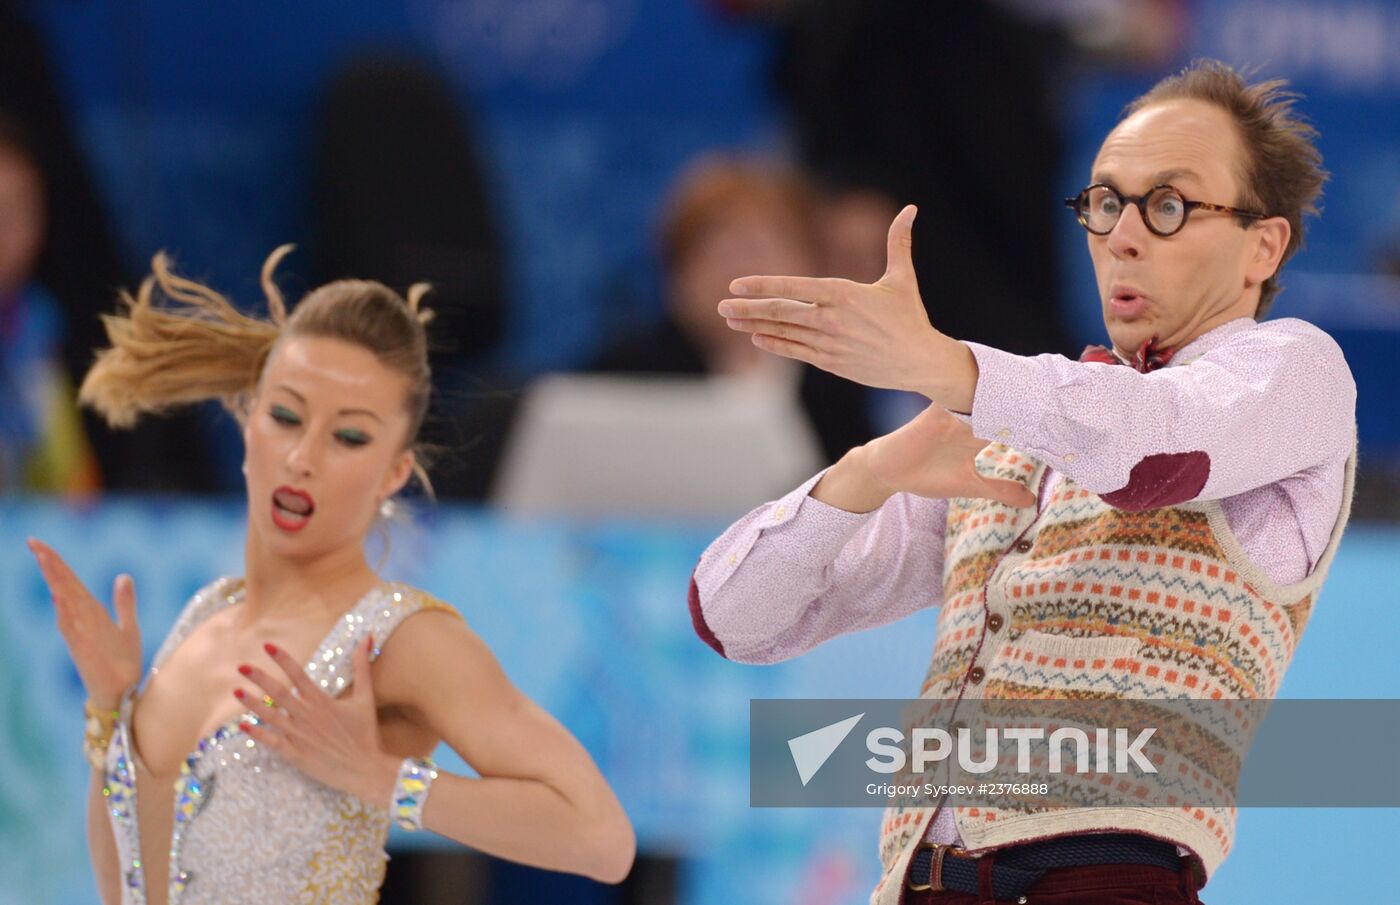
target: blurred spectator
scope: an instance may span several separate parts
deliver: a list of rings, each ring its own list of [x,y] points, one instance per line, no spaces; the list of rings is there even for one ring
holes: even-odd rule
[[[820,220],[823,237],[823,270],[826,275],[867,283],[879,280],[885,273],[888,229],[901,207],[896,200],[875,188],[843,187],[831,191],[823,202]]]
[[[679,178],[662,210],[659,240],[662,307],[660,320],[622,332],[586,370],[603,375],[718,376],[757,383],[751,396],[755,406],[775,392],[787,394],[797,424],[821,446],[814,454],[831,461],[872,437],[867,389],[816,369],[761,352],[745,336],[729,329],[716,311],[733,278],[754,273],[831,274],[824,257],[852,266],[868,267],[872,195],[840,199],[851,206],[830,236],[823,229],[823,207],[807,183],[792,170],[717,156],[695,162]],[[617,388],[615,398],[599,385],[581,383],[563,388],[538,384],[523,391],[466,386],[440,420],[447,451],[433,471],[440,496],[481,500],[500,490],[507,439],[520,429],[521,402],[532,389],[544,388],[550,400],[575,392],[602,411],[610,398],[622,399],[638,390]],[[679,404],[688,391],[670,383],[656,385],[652,405],[669,398]],[[715,416],[694,386],[697,420]],[[745,416],[737,404],[728,431],[742,433]],[[882,270],[885,222],[879,227],[878,254]],[[832,251],[827,242],[839,243],[840,251]]]
[[[949,334],[1022,354],[1071,350],[1060,321],[1055,243],[1061,210],[1055,203],[1061,144],[1054,75],[1063,38],[1058,28],[1030,21],[991,2],[946,4],[900,0],[804,0],[776,5],[758,4],[783,24],[783,46],[778,71],[779,88],[787,101],[801,160],[822,178],[878,187],[900,202],[919,205],[913,255],[933,324]]]
[[[1055,27],[1061,31],[1073,46],[1076,57],[1092,59],[1096,64],[1153,72],[1169,65],[1180,51],[1186,39],[1189,14],[1189,0],[990,0],[1021,19]]]
[[[46,178],[47,233],[37,264],[37,278],[53,292],[68,321],[69,335],[64,357],[71,373],[80,376],[91,361],[92,349],[102,345],[105,337],[96,312],[107,309],[125,279],[104,211],[80,155],[40,34],[11,2],[0,0],[0,107],[10,120],[21,125],[30,139],[33,154]]]
[[[483,392],[476,378],[504,333],[507,311],[503,244],[471,118],[440,73],[413,58],[369,54],[350,61],[333,77],[321,103],[315,138],[312,250],[317,283],[345,277],[374,279],[400,289],[423,280],[433,285],[430,303],[436,315],[429,334],[436,406],[423,426],[422,443],[437,453],[432,471],[436,494],[449,498],[484,499],[518,396]]]
[[[45,230],[33,276],[51,295],[57,325],[58,361],[75,382],[87,371],[95,349],[106,344],[99,313],[113,308],[119,286],[127,284],[106,215],[73,136],[41,35],[15,3],[0,0],[0,111],[28,135],[31,157],[43,175]],[[152,420],[131,431],[113,432],[92,412],[82,410],[82,423],[96,456],[102,485],[109,490],[211,490],[215,486],[198,414],[188,413]]]
[[[1386,231],[1388,235],[1382,240],[1379,252],[1376,256],[1377,269],[1381,274],[1400,279],[1400,228],[1394,227]],[[1397,196],[1393,221],[1400,226],[1400,197]]]
[[[854,185],[830,187],[823,202],[820,221],[823,237],[823,270],[826,275],[867,283],[880,280],[886,268],[888,229],[901,207],[894,199],[878,189]],[[918,393],[884,389],[866,389],[871,426],[876,434],[888,433],[908,422],[928,405],[927,398]]]
[[[666,311],[661,321],[620,338],[596,360],[591,370],[616,373],[703,374],[750,377],[793,383],[801,406],[820,439],[825,455],[833,461],[872,436],[865,389],[826,372],[767,354],[753,346],[747,334],[730,330],[715,309],[734,278],[754,274],[822,274],[823,235],[817,221],[820,209],[808,186],[793,172],[732,159],[713,158],[693,164],[678,181],[666,206],[660,234]]]
[[[1383,251],[1379,260],[1379,268],[1381,273],[1393,277],[1400,278],[1400,242],[1393,247]]]
[[[17,126],[0,118],[0,489],[78,495],[94,491],[98,484],[96,465],[77,410],[73,384],[62,362],[63,315],[50,294],[35,279],[45,232],[44,180],[31,145]]]
[[[466,366],[471,359],[494,348],[503,333],[506,309],[501,240],[488,192],[486,175],[468,118],[441,75],[410,58],[371,56],[352,61],[332,80],[321,109],[314,166],[314,247],[317,282],[347,277],[374,279],[400,289],[420,280],[433,284],[432,366],[436,376]]]

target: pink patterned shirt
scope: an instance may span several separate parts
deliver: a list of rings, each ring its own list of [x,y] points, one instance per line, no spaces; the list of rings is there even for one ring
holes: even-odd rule
[[[1341,351],[1329,335],[1307,322],[1288,318],[1260,323],[1242,317],[1218,326],[1180,348],[1166,367],[1147,374],[1110,364],[1076,362],[1052,353],[1027,358],[968,342],[980,369],[970,419],[975,435],[1005,443],[1048,464],[1043,503],[1063,474],[1121,509],[1142,509],[1217,498],[1244,551],[1277,583],[1298,582],[1311,572],[1341,511],[1345,463],[1355,443],[1355,385]],[[881,625],[940,603],[947,502],[900,492],[872,513],[853,514],[809,498],[821,472],[783,498],[758,507],[733,524],[703,552],[691,582],[690,607],[697,633],[719,653],[741,663],[771,663],[794,657],[835,636]],[[951,812],[941,809],[928,834],[933,841],[958,842]]]

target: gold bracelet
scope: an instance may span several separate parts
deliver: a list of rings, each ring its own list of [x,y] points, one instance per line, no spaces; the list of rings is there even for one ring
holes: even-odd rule
[[[100,771],[105,770],[106,754],[120,716],[120,710],[105,711],[97,709],[89,699],[84,705],[85,721],[85,731],[83,749],[85,757],[92,767]]]

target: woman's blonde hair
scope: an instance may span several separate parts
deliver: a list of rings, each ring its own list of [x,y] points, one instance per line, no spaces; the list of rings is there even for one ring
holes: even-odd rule
[[[406,444],[415,448],[414,474],[430,493],[430,486],[415,443],[427,410],[431,386],[425,325],[433,313],[419,306],[429,287],[425,282],[413,285],[405,298],[381,283],[365,280],[338,280],[314,289],[289,313],[273,277],[277,265],[294,247],[284,244],[269,255],[262,269],[261,282],[268,309],[267,319],[243,313],[220,293],[174,273],[164,252],[153,257],[152,270],[135,295],[123,291],[120,311],[102,318],[111,346],[99,352],[80,389],[80,401],[96,410],[113,427],[130,427],[143,415],[216,398],[242,423],[273,345],[284,336],[317,336],[342,340],[372,351],[381,363],[409,379],[408,408],[411,419]]]

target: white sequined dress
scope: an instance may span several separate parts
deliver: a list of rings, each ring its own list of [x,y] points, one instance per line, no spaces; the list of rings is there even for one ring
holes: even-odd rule
[[[378,807],[314,781],[239,730],[239,722],[257,722],[251,712],[234,719],[200,741],[181,766],[174,792],[174,814],[168,877],[148,878],[143,871],[137,813],[137,756],[130,741],[133,693],[126,695],[107,755],[104,790],[122,872],[122,905],[145,905],[149,883],[167,883],[169,905],[300,903],[376,903],[388,858],[383,846],[392,820],[387,804]],[[389,584],[371,590],[333,627],[304,668],[309,678],[333,694],[338,694],[352,681],[352,650],[371,631],[378,645],[408,616],[426,608],[456,610],[428,595],[405,585]],[[220,579],[198,592],[183,610],[152,664],[153,673],[196,626],[215,613],[242,600],[244,588],[240,579]]]

